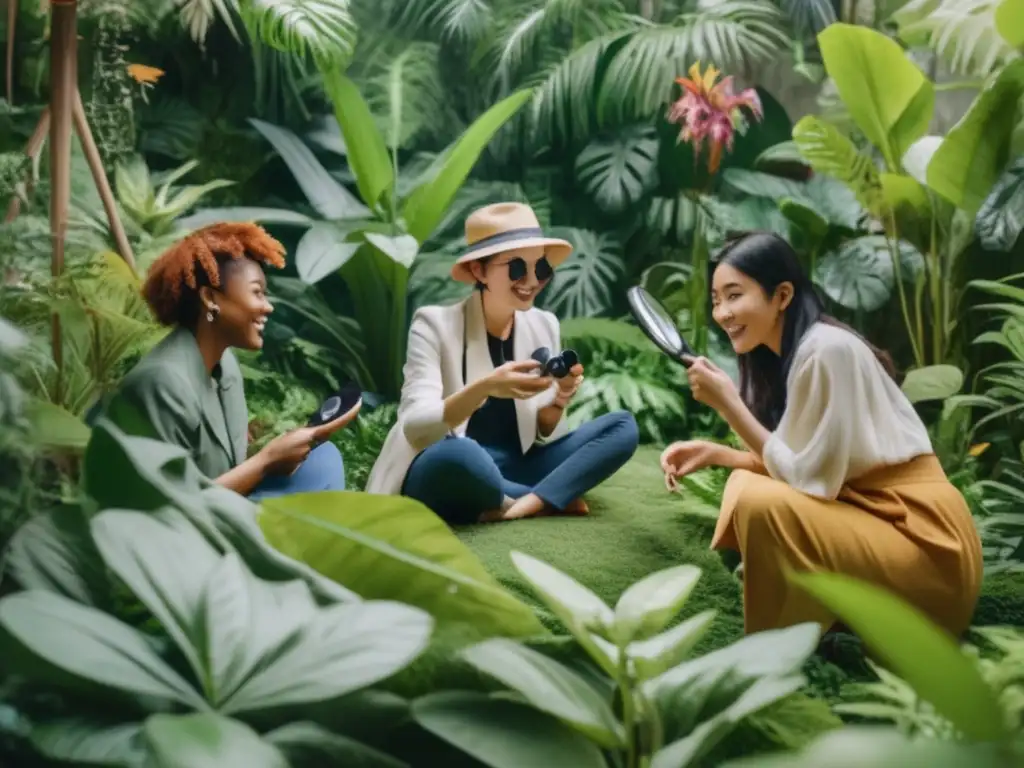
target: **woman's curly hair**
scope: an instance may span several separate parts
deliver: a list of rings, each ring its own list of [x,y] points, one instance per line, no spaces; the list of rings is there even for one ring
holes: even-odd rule
[[[245,258],[280,269],[285,265],[285,247],[261,227],[252,223],[223,222],[207,226],[192,233],[171,247],[151,265],[143,289],[143,294],[157,320],[164,325],[184,325],[190,327],[196,322],[199,312],[199,289],[204,286],[221,287],[222,267],[231,261]]]

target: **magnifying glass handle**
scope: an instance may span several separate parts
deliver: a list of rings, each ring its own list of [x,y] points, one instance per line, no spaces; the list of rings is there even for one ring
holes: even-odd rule
[[[696,358],[692,355],[686,353],[682,353],[679,357],[680,362],[687,368],[691,367],[695,361]]]

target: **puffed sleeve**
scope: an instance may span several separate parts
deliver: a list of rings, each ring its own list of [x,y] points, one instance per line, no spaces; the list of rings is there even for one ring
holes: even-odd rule
[[[427,312],[419,309],[415,314],[411,324],[408,338],[406,362],[403,368],[403,382],[398,417],[407,440],[417,450],[421,450],[443,438],[450,430],[444,419],[444,408],[443,383],[441,368],[441,344],[438,331]]]
[[[787,406],[779,425],[763,446],[763,462],[770,475],[807,494],[826,499],[835,499],[847,478],[856,441],[860,439],[858,423],[869,416],[862,355],[852,344],[831,343],[818,346],[803,359],[796,361],[787,382]]]

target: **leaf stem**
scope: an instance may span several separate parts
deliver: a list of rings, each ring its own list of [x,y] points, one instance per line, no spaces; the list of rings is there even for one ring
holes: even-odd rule
[[[623,715],[623,722],[626,740],[627,768],[639,768],[636,739],[636,711],[633,688],[629,670],[629,658],[625,644],[619,646],[618,680],[619,688],[622,699]]]

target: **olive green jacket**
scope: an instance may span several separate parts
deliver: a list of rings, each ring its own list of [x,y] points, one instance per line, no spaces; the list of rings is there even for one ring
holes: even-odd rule
[[[214,479],[241,463],[246,457],[248,438],[248,415],[241,370],[235,356],[228,349],[211,376],[207,371],[195,338],[188,329],[178,328],[173,330],[144,357],[127,375],[106,408],[105,413],[115,425],[128,434],[152,438],[182,447],[190,453],[200,471],[210,479]]]

